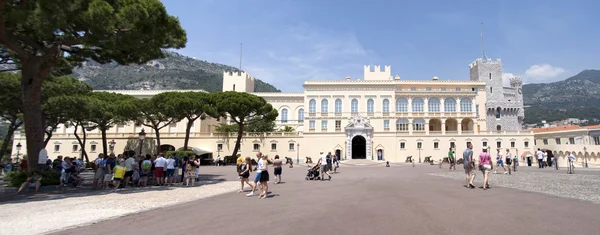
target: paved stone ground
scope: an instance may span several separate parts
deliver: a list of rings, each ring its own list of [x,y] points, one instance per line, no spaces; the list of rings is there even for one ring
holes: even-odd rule
[[[259,234],[264,235],[277,234],[473,234],[598,234],[600,225],[594,218],[600,217],[600,205],[585,201],[553,196],[547,194],[496,186],[506,176],[492,175],[498,179],[491,190],[465,189],[462,181],[452,179],[461,175],[436,166],[395,164],[388,168],[376,164],[367,166],[342,165],[331,181],[304,181],[306,167],[284,168],[284,184],[270,185],[271,195],[266,199],[249,198],[237,193],[229,193],[193,202],[136,213],[87,226],[61,231],[56,234]],[[540,177],[554,177],[555,172],[522,168],[513,179],[534,180]],[[235,180],[234,167],[218,168],[204,169],[209,174],[218,174],[227,180]],[[588,177],[598,177],[597,171],[587,175],[581,174],[573,176],[573,181]],[[558,184],[571,181],[560,178],[548,184]],[[587,190],[580,184],[575,184],[572,190]],[[433,173],[447,175],[451,178],[429,175]],[[554,188],[543,187],[537,190],[554,190]]]

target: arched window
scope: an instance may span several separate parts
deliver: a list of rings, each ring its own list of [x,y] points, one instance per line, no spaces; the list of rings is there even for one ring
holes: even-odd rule
[[[342,103],[341,99],[337,99],[335,102],[335,113],[342,113]]]
[[[471,99],[467,98],[462,98],[460,102],[461,108],[461,112],[472,112],[472,103]]]
[[[358,101],[357,99],[353,99],[351,102],[351,112],[354,113],[358,113]]]
[[[389,101],[388,99],[384,99],[383,101],[382,108],[383,106],[382,111],[385,113],[389,112]]]
[[[447,98],[446,100],[445,98],[444,107],[445,112],[456,112],[456,101],[452,98]]]
[[[440,112],[440,100],[436,98],[430,98],[428,102],[428,111],[431,112]]]
[[[299,123],[303,123],[304,119],[304,109],[302,108],[298,110],[298,121]]]
[[[499,107],[496,108],[496,113],[495,114],[496,118],[500,118],[501,116],[501,108]]]
[[[396,130],[399,131],[408,131],[409,129],[409,123],[407,119],[398,119],[396,123]]]
[[[415,98],[412,102],[412,112],[424,112],[424,103],[423,99],[419,98]]]
[[[327,113],[328,111],[328,101],[327,99],[323,99],[321,102],[321,112],[323,113]]]
[[[501,131],[502,127],[501,129],[501,125],[497,125],[496,129],[498,130],[496,131]]]
[[[373,113],[374,111],[374,103],[373,99],[369,99],[367,102],[367,112],[369,113]]]
[[[398,98],[396,101],[396,112],[408,112],[408,101],[404,98]]]
[[[425,129],[425,121],[422,119],[415,119],[417,120],[413,120],[413,130],[416,131],[424,131]]]
[[[288,121],[288,109],[285,109],[285,108],[281,110],[281,123],[287,123]]]
[[[311,113],[315,113],[316,111],[316,100],[312,99],[309,102],[309,112]]]

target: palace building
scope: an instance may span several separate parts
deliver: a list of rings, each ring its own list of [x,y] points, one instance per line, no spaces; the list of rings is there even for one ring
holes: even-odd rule
[[[254,78],[247,73],[225,72],[223,76],[223,91],[249,92],[264,98],[280,113],[276,121],[278,128],[293,127],[296,132],[277,132],[258,135],[245,132],[241,145],[241,153],[245,156],[252,156],[259,151],[272,156],[276,155],[303,160],[306,156],[314,158],[322,151],[337,154],[342,159],[364,159],[403,162],[411,155],[415,161],[429,157],[436,162],[446,157],[449,149],[455,150],[459,159],[468,143],[472,143],[476,154],[483,148],[489,148],[493,156],[499,147],[503,153],[510,148],[512,155],[535,151],[533,132],[522,130],[524,115],[521,77],[510,78],[510,87],[503,87],[502,64],[500,59],[495,60],[487,59],[478,59],[469,65],[470,79],[458,80],[446,80],[435,77],[428,80],[406,80],[397,75],[392,75],[390,66],[364,66],[364,76],[360,78],[349,78],[334,80],[308,80],[303,83],[304,91],[296,93],[280,92],[254,92]],[[194,123],[189,144],[197,154],[205,154],[213,157],[230,155],[233,150],[236,137],[224,137],[217,134],[214,127],[220,124],[214,119],[208,118]],[[79,156],[80,150],[71,127],[62,126],[56,131],[47,147],[48,155],[53,158],[59,155],[68,156]],[[142,127],[132,123],[116,126],[110,130],[107,137],[114,152],[121,152],[126,149],[133,149]],[[186,125],[185,121],[172,124],[161,131],[161,149],[177,149],[183,146]],[[99,131],[90,131],[87,136],[88,142],[85,150],[93,156],[102,149]],[[146,98],[164,91],[136,90],[111,91]],[[24,143],[24,136],[17,134],[14,143]],[[146,127],[147,140],[151,141],[154,134]]]

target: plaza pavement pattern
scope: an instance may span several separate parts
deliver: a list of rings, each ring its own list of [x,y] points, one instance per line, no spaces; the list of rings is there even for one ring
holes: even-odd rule
[[[161,190],[157,192],[124,192],[115,194],[42,201],[32,204],[25,201],[10,201],[1,206],[4,210],[8,205],[12,209],[0,216],[0,225],[7,234],[34,234],[52,231],[59,234],[262,234],[442,234],[598,234],[600,225],[595,218],[600,217],[600,207],[597,194],[600,171],[588,171],[573,175],[567,175],[562,171],[541,170],[523,167],[513,175],[491,175],[491,189],[486,191],[479,189],[468,189],[463,186],[464,175],[460,165],[455,172],[447,172],[446,164],[442,170],[437,166],[418,164],[414,167],[407,164],[394,164],[389,168],[380,163],[366,166],[342,164],[339,173],[334,174],[331,181],[304,181],[307,168],[303,165],[283,169],[283,184],[270,184],[271,193],[268,198],[246,197],[242,194],[233,192],[239,187],[234,167],[205,167],[202,173],[227,181],[194,188],[178,188]],[[104,217],[95,215],[115,210],[123,210]],[[138,208],[138,204],[155,205]],[[45,227],[33,231],[31,227]],[[212,190],[210,186],[222,188]],[[76,217],[86,217],[85,221]]]

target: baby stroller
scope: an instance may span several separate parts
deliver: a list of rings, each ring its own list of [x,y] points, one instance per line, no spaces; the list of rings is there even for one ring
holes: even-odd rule
[[[308,168],[307,174],[305,178],[305,180],[320,180],[320,169],[321,165],[320,163],[312,167],[309,164],[308,166],[309,170]]]

